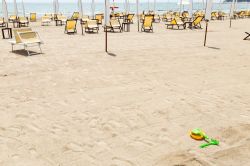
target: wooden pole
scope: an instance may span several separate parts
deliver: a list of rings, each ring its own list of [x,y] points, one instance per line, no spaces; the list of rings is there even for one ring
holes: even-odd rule
[[[206,26],[205,33],[204,44],[204,48],[206,45],[207,34],[208,24],[208,20],[206,20]]]

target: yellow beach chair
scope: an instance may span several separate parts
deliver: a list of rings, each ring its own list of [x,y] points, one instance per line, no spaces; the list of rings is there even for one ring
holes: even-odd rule
[[[102,24],[103,16],[103,14],[96,14],[95,16],[95,20],[96,19],[98,24]]]
[[[13,32],[15,40],[9,41],[11,43],[12,47],[12,53],[14,50],[14,45],[20,45],[24,46],[24,48],[27,52],[29,57],[29,55],[31,55],[30,51],[28,49],[29,46],[32,46],[37,45],[39,47],[40,51],[40,53],[42,53],[41,46],[41,44],[43,44],[42,40],[40,38],[39,34],[36,32],[32,31],[32,29],[30,28],[20,28],[16,29],[13,29]]]
[[[85,25],[85,32],[92,33],[96,31],[97,34],[99,31],[98,20],[94,19],[91,20],[88,20]]]
[[[193,21],[191,25],[193,27],[189,27],[191,28],[202,29],[201,25],[201,21],[202,21],[204,17],[203,16],[199,16],[197,17],[196,17]]]
[[[134,14],[128,14],[126,18],[125,17],[125,22],[127,22],[131,24],[133,24],[133,22]]]
[[[153,32],[153,17],[155,16],[151,15],[145,15],[145,17],[142,24],[141,31],[147,32],[151,32],[149,31]]]
[[[70,34],[78,33],[77,32],[76,27],[77,21],[75,20],[67,20],[66,22],[65,29],[65,33]]]
[[[121,31],[122,33],[122,27],[120,22],[119,19],[111,19],[110,22],[110,28],[112,32],[115,32],[115,29],[118,29],[120,33]]]
[[[11,15],[9,18],[9,22],[12,23],[17,21],[17,16],[15,15]]]
[[[30,22],[36,22],[36,13],[30,13]]]
[[[180,17],[175,17],[171,22],[166,24],[167,25],[167,29],[169,29],[170,26],[172,30],[173,29],[174,29],[175,26],[177,26],[179,30],[181,26],[182,27],[183,27],[184,30],[185,28],[185,24],[181,19]]]
[[[50,16],[42,16],[41,24],[42,26],[47,25],[49,25],[51,22],[52,21]]]
[[[28,27],[29,25],[29,21],[28,17],[23,17],[22,16],[18,17],[19,28],[20,27]]]
[[[78,12],[74,12],[71,18],[73,20],[78,20],[80,16],[80,13]]]

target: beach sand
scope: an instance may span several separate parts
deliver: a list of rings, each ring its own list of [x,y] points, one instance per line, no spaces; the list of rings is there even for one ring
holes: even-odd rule
[[[7,40],[0,39],[0,166],[159,166],[184,165],[188,166],[209,165],[248,165],[250,159],[250,41],[243,41],[245,31],[249,31],[250,19],[234,20],[230,30],[228,21],[210,21],[207,40],[207,47],[203,47],[204,33],[204,22],[202,30],[167,30],[163,23],[154,24],[154,33],[138,33],[136,24],[132,25],[130,32],[108,34],[109,55],[104,52],[104,33],[101,29],[100,34],[86,34],[82,37],[79,25],[77,35],[64,35],[64,27],[49,26],[44,28],[38,23],[31,23],[31,27],[38,32],[45,43],[42,47],[44,54],[40,55],[26,56],[24,51],[11,52],[11,47]],[[189,131],[197,127],[202,128],[207,135],[220,141],[220,146],[211,146],[204,149],[198,148],[203,142],[193,140],[189,136]],[[31,50],[38,51],[35,46]]]

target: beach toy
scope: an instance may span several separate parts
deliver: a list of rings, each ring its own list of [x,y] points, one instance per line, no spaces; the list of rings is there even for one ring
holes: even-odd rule
[[[190,132],[191,139],[192,138],[196,140],[203,140],[205,137],[204,138],[205,134],[201,129],[197,128],[195,129],[194,129],[191,131]]]
[[[205,143],[201,145],[200,144],[200,148],[204,148],[211,145],[219,145],[219,141],[214,139],[210,139],[204,132],[204,131],[199,128],[195,128],[197,129],[193,129],[190,133],[191,138],[195,139],[196,140],[204,140],[208,143]]]
[[[219,141],[214,139],[211,139],[207,142],[209,143],[207,143],[200,145],[200,148],[204,148],[211,145],[219,145]]]

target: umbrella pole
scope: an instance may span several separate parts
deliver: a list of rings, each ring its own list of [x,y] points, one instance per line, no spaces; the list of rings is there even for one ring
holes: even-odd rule
[[[104,31],[106,31],[105,34],[105,52],[107,53],[108,52],[107,45],[107,36],[108,38],[107,33],[107,29]]]
[[[208,25],[208,21],[207,19],[206,24],[205,34],[204,43],[204,48],[206,45],[207,33]]]

